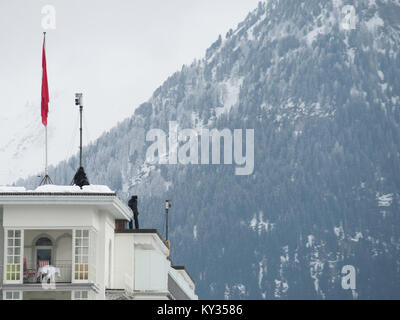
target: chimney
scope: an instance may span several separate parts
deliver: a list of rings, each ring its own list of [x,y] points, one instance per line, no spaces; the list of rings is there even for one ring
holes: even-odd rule
[[[115,220],[115,231],[116,233],[121,232],[128,230],[127,225],[127,221],[125,220]]]

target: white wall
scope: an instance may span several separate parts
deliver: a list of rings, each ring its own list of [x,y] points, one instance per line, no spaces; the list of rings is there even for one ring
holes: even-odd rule
[[[113,254],[114,238],[114,230],[115,224],[114,219],[109,212],[104,211],[100,211],[98,215],[97,214],[99,227],[97,236],[96,261],[96,281],[99,285],[100,291],[96,298],[99,299],[105,299],[105,288],[111,288],[108,280],[110,275],[109,271],[110,253],[109,246],[110,240],[112,246],[111,255]],[[111,256],[111,270],[113,267],[114,262]]]
[[[3,267],[4,249],[4,238],[3,219],[3,210],[1,206],[0,208],[0,285],[1,287],[3,276]]]
[[[167,285],[168,277],[167,279],[168,271],[168,261],[165,256],[155,250],[135,248],[135,272],[134,276],[135,290],[145,291],[145,290],[166,292],[168,288]]]
[[[55,228],[88,227],[92,226],[97,229],[99,228],[99,223],[95,208],[92,206],[56,205],[15,205],[11,206],[4,206],[4,227],[32,228],[41,229]]]
[[[57,241],[56,260],[56,265],[64,263],[66,261],[72,261],[72,234],[68,237],[63,234],[59,240]]]
[[[113,280],[112,289],[133,289],[134,263],[134,243],[132,234],[126,234],[116,233],[114,241],[114,259],[113,276]]]
[[[114,278],[113,289],[127,289],[135,292],[140,291],[166,293],[168,290],[168,271],[170,267],[170,263],[167,259],[168,251],[157,235],[152,233],[146,234],[131,234],[117,233],[115,236],[115,243],[114,248],[115,252],[114,259]]]
[[[105,288],[112,288],[113,279],[114,257],[114,230],[115,224],[114,220],[109,219],[106,215],[105,224],[105,235],[104,237],[105,241],[104,245],[105,247],[104,263],[105,271],[104,276]]]

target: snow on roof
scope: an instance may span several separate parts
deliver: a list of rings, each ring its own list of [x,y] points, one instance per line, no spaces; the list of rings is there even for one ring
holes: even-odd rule
[[[11,193],[20,192],[26,192],[26,189],[23,187],[12,187],[4,186],[0,186],[0,192],[13,192]]]
[[[112,193],[116,193],[108,187],[104,185],[93,185],[83,186],[82,190],[79,186],[71,186],[49,185],[38,186],[35,190],[27,190],[23,187],[16,187],[0,186],[0,193]]]

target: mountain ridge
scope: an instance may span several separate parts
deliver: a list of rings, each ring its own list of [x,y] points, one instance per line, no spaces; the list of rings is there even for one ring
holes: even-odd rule
[[[172,75],[156,90],[151,98],[136,109],[133,116],[123,121],[86,148],[84,155],[85,168],[92,183],[109,185],[126,201],[131,194],[139,195],[140,224],[164,229],[162,206],[164,199],[173,199],[170,226],[173,260],[187,265],[196,282],[200,298],[253,299],[343,299],[398,298],[400,233],[398,211],[400,203],[399,147],[400,129],[399,49],[400,1],[305,1],[273,0],[260,4],[237,28],[218,38],[207,51],[204,59],[197,60]],[[235,177],[233,166],[158,165],[146,163],[146,133],[155,127],[168,132],[168,121],[177,121],[181,128],[255,129],[255,170],[253,176]],[[77,167],[77,158],[73,157],[49,171],[56,184],[69,184]],[[342,289],[342,267],[353,264],[357,272],[357,288],[352,290]],[[17,183],[29,187],[38,179],[31,178]]]

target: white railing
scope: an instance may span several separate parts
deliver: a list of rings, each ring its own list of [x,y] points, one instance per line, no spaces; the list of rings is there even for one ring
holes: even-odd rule
[[[50,265],[60,270],[60,274],[56,273],[56,275],[55,279],[56,283],[71,283],[72,275],[72,261],[59,261],[55,264]],[[33,269],[32,264],[27,263],[27,267],[24,271],[24,283],[36,283],[40,282],[40,276],[38,272],[38,268],[34,268]]]

